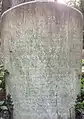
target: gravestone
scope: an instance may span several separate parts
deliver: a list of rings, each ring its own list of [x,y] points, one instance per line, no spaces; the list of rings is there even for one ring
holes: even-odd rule
[[[6,11],[7,10],[12,7],[20,4],[25,2],[34,1],[32,0],[2,0],[2,13]]]
[[[82,16],[80,12],[75,9],[69,7],[65,5],[60,4],[53,2],[32,2],[30,3],[22,4],[6,12],[2,16],[2,26],[1,33],[2,45],[4,57],[4,64],[5,68],[9,71],[10,75],[6,80],[6,85],[7,93],[10,93],[12,96],[14,104],[14,119],[74,119],[74,106],[77,95],[80,90],[80,82],[79,75],[81,71],[82,44]]]

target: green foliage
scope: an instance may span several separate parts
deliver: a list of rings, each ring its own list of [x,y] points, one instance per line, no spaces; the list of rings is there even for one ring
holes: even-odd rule
[[[10,74],[9,73],[7,70],[4,70],[4,66],[2,65],[0,65],[0,91],[5,91],[5,77]]]
[[[10,94],[8,94],[6,99],[5,100],[0,102],[0,119],[12,119],[13,115],[13,102]]]
[[[75,108],[76,112],[80,112],[80,113],[84,111],[84,77],[82,77],[81,80],[81,90],[79,95],[77,96]]]
[[[80,94],[77,96],[75,108],[76,112],[78,112],[82,113],[84,110],[84,75],[83,73],[81,80],[81,87]],[[84,58],[82,61],[82,66],[84,66]]]
[[[84,59],[82,59],[82,66],[84,66]]]
[[[0,67],[0,88],[1,90],[5,89],[5,77],[4,79],[5,75],[4,68],[2,64]]]
[[[9,96],[8,94],[6,98],[6,95],[5,96],[5,98],[2,99],[1,97],[0,104],[0,119],[3,118],[4,119],[8,118],[6,119],[11,119],[13,115],[13,102],[11,98],[11,97],[10,93]],[[5,80],[6,76],[10,75],[9,74],[9,73],[6,69],[5,71],[3,65],[0,65],[0,93],[4,93],[1,95],[4,95],[5,93],[4,94],[5,90]]]

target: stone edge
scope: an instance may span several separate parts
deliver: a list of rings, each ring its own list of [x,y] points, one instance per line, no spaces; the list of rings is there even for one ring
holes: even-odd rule
[[[83,15],[80,11],[75,8],[68,6],[69,5],[59,3],[54,1],[31,1],[29,2],[25,2],[10,8],[11,9],[6,10],[1,16],[1,20],[2,19],[4,15],[8,13],[10,11],[17,8],[28,4],[41,3],[52,3],[64,6],[73,10],[74,10],[80,14],[83,21]]]

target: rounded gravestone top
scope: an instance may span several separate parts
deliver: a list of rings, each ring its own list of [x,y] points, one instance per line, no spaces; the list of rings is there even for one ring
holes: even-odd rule
[[[15,9],[17,9],[21,7],[26,5],[30,4],[34,5],[32,4],[36,5],[34,4],[38,5],[42,5],[42,4],[47,6],[48,5],[52,6],[49,8],[53,8],[54,4],[56,6],[59,11],[60,9],[60,12],[66,12],[66,13],[71,11],[76,13],[77,14],[81,15],[78,17],[83,19],[83,16],[81,12],[75,8],[69,6],[65,4],[62,4],[57,2],[47,1],[48,2],[44,1],[31,1],[29,2],[25,2],[21,4],[19,4],[5,11],[2,15],[2,17],[6,14],[8,14],[8,12],[11,12]],[[73,15],[73,14],[72,13],[72,15]]]

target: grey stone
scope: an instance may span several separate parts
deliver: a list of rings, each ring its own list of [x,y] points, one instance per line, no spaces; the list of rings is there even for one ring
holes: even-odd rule
[[[27,3],[14,8],[8,11],[3,14],[2,19],[1,35],[3,52],[4,56],[4,65],[6,70],[7,68],[10,73],[10,75],[6,80],[7,93],[10,93],[12,96],[14,104],[14,119],[70,119],[70,115],[74,115],[74,111],[70,110],[74,107],[76,97],[80,90],[80,82],[79,75],[81,71],[82,46],[82,16],[80,12],[76,10],[65,5],[58,4],[54,2],[33,2],[31,3]],[[74,119],[74,116],[72,118]]]
[[[33,1],[35,0],[2,0],[2,13],[9,9],[10,8],[17,5],[25,2]]]

